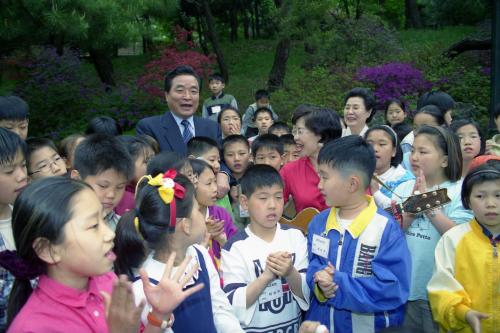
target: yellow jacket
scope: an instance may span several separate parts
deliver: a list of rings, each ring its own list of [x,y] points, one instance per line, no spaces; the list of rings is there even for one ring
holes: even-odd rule
[[[472,219],[469,223],[456,226],[444,234],[438,243],[435,252],[435,266],[433,275],[427,287],[430,302],[434,319],[440,324],[442,332],[452,331],[457,332],[473,332],[465,320],[465,314],[470,309],[489,314],[489,318],[481,321],[482,332],[500,332],[500,263],[498,255],[498,249],[494,247],[476,220]]]

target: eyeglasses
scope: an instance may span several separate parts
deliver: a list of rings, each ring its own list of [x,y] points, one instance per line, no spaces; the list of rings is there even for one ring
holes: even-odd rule
[[[35,174],[41,172],[46,173],[50,172],[53,165],[56,164],[63,163],[64,161],[61,156],[57,155],[55,155],[55,156],[47,161],[44,161],[38,168],[38,169],[30,173],[30,175]]]

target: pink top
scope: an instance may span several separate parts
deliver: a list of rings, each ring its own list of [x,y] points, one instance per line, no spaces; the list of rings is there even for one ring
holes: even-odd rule
[[[121,200],[115,208],[114,210],[117,214],[121,216],[126,212],[135,208],[135,187],[131,185],[127,185],[123,196]]]
[[[290,195],[293,197],[297,213],[308,207],[313,207],[321,211],[328,208],[323,197],[318,189],[319,177],[310,160],[309,157],[303,157],[298,160],[285,164],[280,171],[281,176],[284,182],[284,198],[286,203]]]
[[[45,333],[72,332],[70,333],[108,332],[103,298],[99,292],[104,291],[111,294],[114,281],[118,278],[111,272],[100,276],[89,279],[88,290],[83,291],[66,286],[44,275],[40,277],[38,285],[29,298],[8,329],[8,333],[26,333],[30,332]]]

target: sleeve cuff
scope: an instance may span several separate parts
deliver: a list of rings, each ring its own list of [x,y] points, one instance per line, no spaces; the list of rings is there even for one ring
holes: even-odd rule
[[[321,302],[323,303],[327,301],[327,298],[326,298],[321,290],[317,284],[317,282],[314,287],[314,293],[319,302]]]
[[[455,308],[455,312],[457,319],[461,321],[466,322],[465,316],[468,311],[471,310],[470,307],[467,306],[463,304],[458,304]]]

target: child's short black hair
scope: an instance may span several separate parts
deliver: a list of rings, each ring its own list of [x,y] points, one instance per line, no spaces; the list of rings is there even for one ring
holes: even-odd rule
[[[470,209],[470,197],[473,187],[482,183],[489,181],[496,181],[500,180],[500,161],[497,160],[495,161],[492,160],[487,163],[477,167],[471,170],[466,176],[463,182],[461,194],[462,204],[465,209]]]
[[[200,88],[201,88],[201,86],[200,79],[198,75],[191,66],[181,65],[170,71],[165,75],[164,84],[165,93],[166,92],[168,93],[172,87],[172,82],[175,77],[183,75],[189,75],[195,77],[198,83]]]
[[[273,125],[271,125],[268,131],[270,133],[271,133],[275,130],[282,130],[287,132],[287,134],[291,134],[291,130],[289,126],[284,122],[280,121],[276,121],[278,122],[274,122]]]
[[[260,89],[256,91],[255,96],[255,101],[257,101],[263,98],[265,98],[270,99],[270,95],[269,91],[268,91],[264,89]]]
[[[148,164],[146,173],[154,176],[160,173],[163,173],[170,169],[174,169],[178,172],[189,162],[187,158],[174,151],[165,151],[156,155],[150,160]]]
[[[29,106],[24,100],[17,96],[0,96],[0,120],[26,120],[29,116]]]
[[[280,137],[280,141],[281,141],[283,145],[295,145],[296,143],[292,134],[285,134]]]
[[[58,152],[57,148],[55,145],[50,139],[44,138],[29,138],[26,140],[27,148],[27,159],[26,157],[28,164],[29,167],[30,160],[32,153],[42,148],[43,148],[47,147],[53,149],[57,154]]]
[[[358,97],[362,99],[363,99],[366,112],[370,112],[370,116],[367,118],[366,123],[369,123],[377,111],[375,109],[376,101],[370,89],[366,88],[362,88],[358,87],[352,89],[347,93],[347,94],[344,100],[344,104],[346,104],[348,99],[354,97]]]
[[[127,180],[131,180],[134,175],[134,162],[127,150],[117,137],[111,135],[101,134],[92,134],[85,138],[75,149],[74,165],[74,169],[78,171],[82,180],[89,176],[94,176],[111,169],[125,176]]]
[[[88,124],[85,133],[86,135],[99,133],[103,134],[107,134],[117,136],[122,134],[122,130],[120,126],[116,121],[116,120],[108,116],[98,116],[91,119]]]
[[[252,121],[256,121],[258,115],[262,113],[268,113],[271,119],[273,119],[273,115],[271,110],[269,108],[265,107],[259,107],[255,112],[253,116],[253,117]]]
[[[227,146],[235,143],[240,142],[244,144],[248,149],[250,149],[250,145],[248,141],[243,135],[235,134],[234,135],[230,135],[225,138],[224,139],[222,143],[222,152],[224,152]]]
[[[498,103],[495,107],[493,111],[493,119],[495,119],[499,117],[500,115],[500,103]]]
[[[414,116],[414,119],[418,114],[423,113],[431,116],[435,119],[439,126],[441,126],[445,124],[445,117],[444,119],[445,112],[443,111],[438,107],[434,105],[429,104],[422,107],[418,109]]]
[[[139,135],[134,136],[132,135],[122,135],[117,138],[121,141],[134,161],[141,156],[145,156],[148,149],[151,149],[154,153],[154,150],[147,138],[145,136]]]
[[[376,166],[376,160],[374,150],[362,137],[355,135],[351,135],[335,140],[329,142],[322,147],[318,156],[318,164],[326,164],[333,169],[335,169],[346,176],[350,175],[354,172],[358,172],[362,177],[363,187],[365,188],[369,185]]]
[[[453,121],[450,125],[450,129],[456,134],[457,134],[457,132],[460,128],[468,125],[472,125],[477,130],[480,140],[480,150],[478,154],[479,155],[483,155],[485,151],[486,146],[486,142],[485,138],[482,133],[481,129],[478,123],[473,120],[469,119],[458,119],[460,120]]]
[[[392,126],[393,129],[396,133],[398,137],[398,142],[400,142],[401,143],[406,136],[412,131],[412,127],[409,125],[403,122],[402,123],[394,124],[396,125]]]
[[[453,98],[448,94],[444,92],[440,91],[432,91],[424,93],[418,100],[417,103],[417,109],[420,109],[425,106],[430,105],[434,105],[441,110],[443,114],[449,110],[455,108],[455,102]]]
[[[199,136],[197,136],[190,139],[187,144],[187,156],[192,155],[196,157],[200,157],[201,156],[210,150],[214,148],[219,149],[219,147],[216,141],[211,138],[207,137]]]
[[[218,113],[217,120],[218,123],[221,124],[221,122],[223,115],[227,110],[231,110],[235,112],[238,116],[240,120],[240,122],[242,122],[242,118],[241,114],[240,114],[238,109],[230,105],[226,105],[228,106],[223,107],[221,111]]]
[[[200,159],[189,159],[189,163],[190,163],[193,170],[193,174],[199,177],[204,171],[208,169],[209,170],[213,172],[213,168],[205,161]]]
[[[15,133],[11,131],[4,128],[0,128],[0,165],[7,165],[11,163],[15,160],[17,154],[20,151],[26,159],[27,153],[27,146],[25,142]]]
[[[254,159],[259,149],[266,148],[270,150],[276,150],[280,155],[284,155],[284,146],[282,142],[279,137],[273,134],[265,134],[257,137],[253,142],[251,148]]]
[[[225,84],[225,80],[223,76],[219,73],[216,72],[216,73],[211,74],[208,78],[208,82],[215,81],[213,80],[219,81],[224,84]]]
[[[365,133],[364,138],[366,140],[371,132],[378,130],[385,132],[389,137],[391,141],[392,145],[396,150],[396,154],[391,159],[390,166],[396,167],[402,162],[403,158],[403,154],[398,137],[397,133],[388,125],[377,125],[369,128]]]
[[[240,180],[241,192],[244,195],[249,198],[255,191],[261,188],[277,185],[283,188],[283,181],[278,171],[274,168],[268,165],[261,164],[249,166]]]

